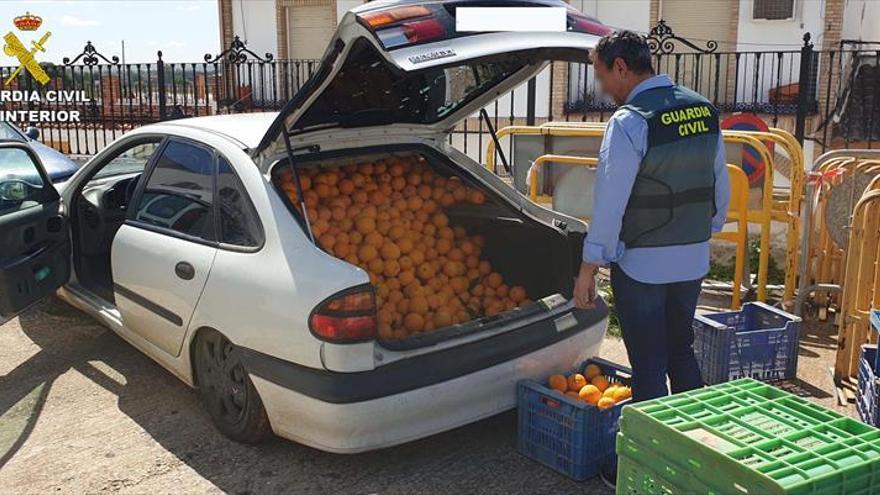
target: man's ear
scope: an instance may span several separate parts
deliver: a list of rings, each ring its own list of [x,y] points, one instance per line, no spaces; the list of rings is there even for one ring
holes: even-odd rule
[[[614,69],[618,74],[619,76],[624,77],[628,71],[628,67],[626,63],[623,58],[619,57],[614,59]]]

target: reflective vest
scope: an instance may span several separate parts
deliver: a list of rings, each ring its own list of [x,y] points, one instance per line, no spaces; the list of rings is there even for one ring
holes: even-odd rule
[[[712,216],[716,213],[714,164],[718,149],[719,123],[717,111],[711,103],[699,94],[678,85],[647,90],[635,96],[632,101],[623,106],[644,118],[647,123],[647,150],[642,161],[624,214],[620,238],[628,248],[669,246],[691,244],[706,241],[711,237]]]

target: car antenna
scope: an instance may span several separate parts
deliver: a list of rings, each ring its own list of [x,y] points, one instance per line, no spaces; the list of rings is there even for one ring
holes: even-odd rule
[[[502,163],[503,167],[509,176],[511,173],[511,169],[503,150],[499,142],[495,129],[490,120],[490,118],[485,108],[480,108],[480,117],[485,121],[495,145],[495,149],[498,153]]]
[[[303,215],[306,226],[306,230],[312,243],[316,243],[315,238],[310,223],[308,215],[303,191],[297,167],[294,160],[294,152],[290,142],[290,138],[288,132],[282,132],[289,163]]]

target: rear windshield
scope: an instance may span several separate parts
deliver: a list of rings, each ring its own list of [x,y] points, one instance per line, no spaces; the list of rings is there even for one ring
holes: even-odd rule
[[[404,72],[389,65],[368,41],[361,39],[356,42],[340,71],[297,124],[298,129],[324,125],[339,125],[345,127],[371,126],[393,123],[429,124],[443,119],[527,65],[522,58],[509,55],[453,67],[433,68],[415,72]]]

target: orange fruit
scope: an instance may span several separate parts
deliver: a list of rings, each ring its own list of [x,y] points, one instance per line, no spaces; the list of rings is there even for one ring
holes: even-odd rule
[[[610,383],[608,387],[602,392],[602,396],[604,397],[608,397],[613,399],[616,392],[617,388],[619,388],[618,384],[614,383]]]
[[[604,392],[608,388],[609,384],[608,380],[604,376],[600,375],[592,378],[591,383],[597,387],[600,391]]]
[[[578,393],[573,391],[567,391],[566,390],[565,395],[575,400],[580,400]]]
[[[481,191],[473,190],[468,193],[468,201],[476,205],[480,205],[484,204],[485,200],[485,195]]]
[[[398,246],[401,253],[411,253],[415,246],[413,241],[409,238],[405,237],[399,240]]]
[[[376,274],[382,273],[385,267],[385,264],[381,258],[377,257],[371,260],[367,263],[367,267],[369,272]]]
[[[525,300],[527,296],[526,292],[524,288],[520,286],[514,286],[510,288],[508,295],[512,301],[518,304]]]
[[[397,281],[401,284],[405,285],[409,285],[416,280],[414,272],[410,269],[407,269],[398,274]]]
[[[489,262],[484,260],[480,262],[478,267],[480,274],[485,275],[489,275],[491,272],[491,266]]]
[[[384,240],[383,236],[379,233],[375,231],[365,234],[364,241],[365,243],[370,245],[378,249],[383,245]]]
[[[619,386],[614,388],[614,394],[613,398],[616,402],[620,402],[629,398],[633,395],[630,387],[624,386]]]
[[[597,404],[602,397],[602,393],[594,385],[588,384],[582,387],[578,392],[578,397],[583,401],[592,404]]]
[[[586,385],[587,385],[587,381],[585,377],[579,373],[576,373],[571,375],[567,378],[568,388],[570,390],[578,392]]]
[[[387,241],[381,246],[380,251],[383,258],[387,260],[396,260],[400,257],[401,253],[400,248],[395,243],[391,241]]]
[[[432,223],[438,228],[447,227],[449,222],[448,218],[445,214],[441,212],[442,213],[436,213],[432,218]]]
[[[436,312],[433,317],[434,328],[443,328],[449,326],[453,324],[453,316],[448,311],[441,309]]]
[[[383,274],[389,277],[397,276],[400,272],[400,266],[397,260],[393,259],[390,259],[386,261],[385,260]]]
[[[600,367],[595,363],[591,363],[585,367],[583,375],[589,380],[591,380],[597,376],[601,375],[602,371]]]
[[[503,279],[501,275],[497,272],[493,272],[487,276],[486,281],[486,285],[491,288],[496,289],[503,284]]]
[[[607,397],[602,397],[602,398],[598,400],[597,405],[601,410],[607,409],[615,405],[615,403],[614,399]]]
[[[362,262],[366,263],[377,257],[378,253],[375,247],[368,244],[364,244],[358,249],[357,256]]]
[[[417,275],[422,281],[427,281],[434,277],[435,273],[435,270],[432,264],[424,263],[419,265],[417,269]]]
[[[357,231],[364,235],[365,235],[375,230],[376,224],[374,219],[367,216],[359,216],[356,221],[356,225]]]
[[[334,256],[341,258],[345,258],[352,253],[352,248],[350,244],[338,241],[334,246]]]
[[[568,391],[568,384],[565,376],[558,374],[556,374],[549,377],[548,383],[550,388],[564,393],[564,392]]]

